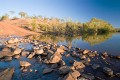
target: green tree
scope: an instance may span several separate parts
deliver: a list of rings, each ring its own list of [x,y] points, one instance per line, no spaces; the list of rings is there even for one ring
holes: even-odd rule
[[[83,24],[83,27],[85,31],[90,32],[97,32],[101,31],[99,32],[104,31],[102,32],[108,31],[112,31],[113,30],[113,26],[107,22],[106,21],[95,18],[93,18],[88,22]]]

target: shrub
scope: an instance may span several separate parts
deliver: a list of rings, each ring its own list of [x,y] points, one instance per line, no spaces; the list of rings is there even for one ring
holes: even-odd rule
[[[5,20],[9,19],[9,15],[5,14],[7,15],[3,15],[0,20]]]
[[[95,18],[91,19],[91,21],[83,24],[84,31],[87,32],[91,31],[92,32],[101,32],[112,31],[113,29],[112,25],[105,21]]]

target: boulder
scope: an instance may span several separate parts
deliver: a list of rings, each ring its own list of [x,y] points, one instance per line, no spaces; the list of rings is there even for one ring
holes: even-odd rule
[[[65,66],[67,64],[62,60],[59,61],[60,66]]]
[[[4,61],[11,61],[12,59],[12,57],[6,56],[4,59]]]
[[[15,38],[14,41],[14,43],[16,43],[20,41],[18,38]]]
[[[26,57],[31,53],[27,51],[23,51],[21,54],[21,56]]]
[[[45,68],[42,73],[45,74],[49,73],[53,71],[53,69],[49,68]]]
[[[7,51],[5,56],[10,56],[10,57],[14,55],[14,53],[13,52],[9,52],[9,54]]]
[[[87,56],[83,55],[78,56],[81,58],[79,59],[86,59],[86,57]]]
[[[78,71],[74,71],[69,73],[62,79],[65,80],[77,80],[77,77],[81,76],[80,75],[80,73]]]
[[[87,55],[89,55],[89,57],[95,57],[95,54],[91,52]]]
[[[11,80],[12,77],[14,72],[14,68],[9,68],[7,69],[3,70],[5,71],[0,72],[0,80]]]
[[[76,69],[81,69],[85,67],[85,65],[81,62],[79,62],[75,61],[73,65],[75,68]]]
[[[72,75],[76,80],[78,76],[79,77],[81,74],[76,70],[72,71],[74,72],[70,72],[71,76]]]
[[[108,57],[108,53],[106,52],[105,52],[101,54],[105,57]]]
[[[60,57],[58,58],[62,58],[61,53],[57,52],[55,52],[54,55]]]
[[[0,58],[2,58],[7,54],[5,53],[7,52],[3,51],[1,52],[0,53]]]
[[[26,58],[33,58],[35,54],[33,51],[30,55],[29,53],[29,56]]]
[[[73,78],[75,77],[73,77],[70,73],[66,75],[63,79],[64,80],[78,80]]]
[[[52,57],[51,55],[49,62],[52,63],[58,63],[61,59],[61,58],[55,55],[53,55]]]
[[[13,44],[15,42],[13,41],[15,40],[12,39],[8,40],[9,45],[10,44]]]
[[[120,59],[120,55],[119,55],[115,57],[118,59]]]
[[[89,50],[85,50],[84,49],[83,54],[88,54],[89,52]]]
[[[11,49],[7,47],[6,47],[1,50],[4,52],[11,52]]]
[[[23,67],[27,67],[31,65],[29,62],[25,61],[20,61],[20,66]]]
[[[66,74],[70,72],[70,68],[67,66],[63,66],[59,68],[59,74]]]
[[[63,53],[65,52],[64,47],[65,46],[60,46],[59,49],[58,47],[56,52]]]
[[[6,47],[5,49],[4,47],[0,53],[0,58],[3,58],[5,56],[9,56],[7,55],[13,56],[13,52],[12,54],[11,49]]]
[[[14,55],[13,52],[9,52],[3,51],[1,52],[0,53],[0,58],[2,58],[6,56],[13,56]]]
[[[42,49],[38,49],[37,51],[36,49],[36,54],[40,54],[44,53],[44,50]]]
[[[20,57],[20,55],[14,55],[14,58],[19,59]]]
[[[20,54],[22,50],[18,48],[16,49],[15,49],[13,53],[15,54],[13,55]]]

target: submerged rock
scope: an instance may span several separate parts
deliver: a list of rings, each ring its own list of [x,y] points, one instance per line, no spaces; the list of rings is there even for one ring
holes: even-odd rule
[[[54,64],[53,65],[52,63],[51,68],[53,68],[53,69],[58,67],[58,64],[56,63]]]
[[[120,78],[120,73],[116,73],[116,76]]]
[[[93,64],[92,67],[94,69],[96,69],[100,67],[101,66],[97,64]]]
[[[12,77],[14,72],[14,68],[9,68],[7,69],[3,70],[5,71],[0,72],[0,80],[11,80]]]
[[[70,72],[70,68],[67,66],[63,66],[59,68],[59,74],[66,74]]]
[[[94,80],[96,78],[91,74],[82,74],[81,76],[89,80]]]
[[[42,73],[45,74],[49,73],[53,71],[53,69],[49,68],[45,68]]]
[[[110,76],[113,76],[113,70],[107,67],[104,67],[103,70],[103,72]]]

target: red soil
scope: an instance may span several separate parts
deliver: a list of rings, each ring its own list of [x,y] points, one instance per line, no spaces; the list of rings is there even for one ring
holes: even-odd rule
[[[23,36],[33,34],[37,34],[37,33],[27,30],[24,29],[18,26],[14,25],[13,26],[13,21],[11,20],[7,20],[5,21],[0,21],[0,35],[12,35]]]

